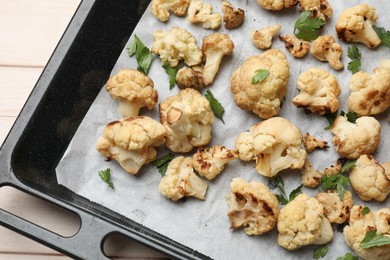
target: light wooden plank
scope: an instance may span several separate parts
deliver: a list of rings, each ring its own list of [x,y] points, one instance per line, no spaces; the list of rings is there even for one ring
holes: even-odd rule
[[[0,117],[0,146],[2,145],[5,139],[13,124],[16,118],[17,117]]]
[[[0,260],[11,260],[9,259],[15,260],[19,260],[23,259],[23,260],[27,259],[34,260],[57,260],[72,259],[70,258],[62,255],[56,254],[49,254],[45,255],[41,254],[34,254],[36,255],[31,254],[13,253],[5,254],[7,253],[3,254],[0,254]]]

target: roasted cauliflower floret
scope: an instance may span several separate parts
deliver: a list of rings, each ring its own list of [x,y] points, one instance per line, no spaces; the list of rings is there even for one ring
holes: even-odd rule
[[[167,170],[164,176],[161,180],[159,186],[160,193],[173,201],[176,201],[184,197],[192,196],[202,200],[204,200],[207,189],[207,183],[198,177],[194,172],[192,165],[192,157],[184,157],[180,156],[172,160],[168,165]]]
[[[300,0],[299,3],[301,8],[306,11],[309,10],[313,12],[314,17],[318,17],[324,21],[326,20],[325,17],[330,18],[331,18],[332,14],[333,14],[333,10],[328,1],[329,0]]]
[[[306,194],[300,194],[292,201],[288,203],[285,207],[281,209],[278,219],[277,226],[279,234],[278,235],[278,244],[283,247],[289,250],[294,250],[306,245],[313,244],[325,244],[331,241],[333,237],[333,231],[329,221],[324,215],[324,207],[317,199],[313,198]]]
[[[106,90],[108,91],[112,98],[119,100],[119,111],[121,115],[125,117],[129,117],[138,116],[141,108],[146,106],[149,110],[153,109],[157,102],[158,98],[158,93],[154,88],[154,84],[152,80],[147,76],[137,70],[133,69],[122,69],[115,75],[111,77],[108,81],[106,85]]]
[[[242,109],[252,111],[264,119],[272,117],[279,113],[281,103],[287,92],[287,85],[290,75],[289,66],[286,57],[282,51],[276,49],[272,49],[265,52],[260,55],[252,56],[245,60],[243,64],[233,73],[231,80],[231,90],[233,94],[236,105]],[[270,74],[268,76],[265,80],[253,84],[252,80],[257,71],[262,69],[268,70]]]
[[[323,174],[328,177],[329,177],[336,174],[340,173],[342,170],[343,165],[346,161],[346,159],[340,158],[339,158],[336,163],[335,165],[331,165],[331,166],[324,169]]]
[[[278,11],[284,8],[288,8],[294,6],[295,6],[298,4],[299,0],[257,0],[257,3],[262,7],[265,9],[269,10]]]
[[[278,201],[275,195],[271,192],[267,186],[259,182],[254,182],[248,183],[239,178],[234,178],[230,184],[231,192],[226,200],[230,208],[228,214],[231,224],[231,228],[236,229],[243,227],[245,232],[249,235],[259,235],[271,230],[275,225],[279,214]]]
[[[190,3],[190,0],[152,0],[152,14],[162,22],[164,22],[168,21],[170,15],[168,11],[172,11],[175,15],[180,16],[185,16],[187,12],[188,7]]]
[[[366,4],[360,4],[350,8],[343,11],[339,17],[336,24],[336,30],[338,37],[342,40],[346,42],[359,42],[364,44],[370,48],[374,48],[378,46],[381,42],[381,40],[373,28],[373,24],[374,26],[378,17],[375,8]]]
[[[215,119],[208,100],[197,91],[188,87],[187,89],[182,90],[176,95],[167,98],[159,104],[160,116],[160,120],[166,129],[167,131],[167,138],[166,145],[172,152],[188,152],[192,150],[194,146],[198,147],[207,145],[211,138],[211,125]]]
[[[304,140],[304,145],[307,152],[307,153],[311,153],[312,152],[316,149],[324,149],[329,148],[326,141],[318,139],[308,133],[306,133]]]
[[[349,87],[351,93],[348,99],[348,109],[355,112],[359,115],[375,115],[383,112],[390,107],[390,60],[382,60],[380,67],[374,70],[374,74],[371,75],[361,71],[354,74],[350,80]]]
[[[380,164],[380,163],[371,156],[367,155],[361,155],[356,162],[356,166],[351,169],[349,176],[350,181],[352,187],[356,193],[361,199],[365,201],[369,201],[373,199],[379,201],[384,201],[387,197],[390,192],[390,173],[385,171],[385,170]]]
[[[332,68],[336,70],[340,70],[344,68],[344,66],[341,60],[342,55],[343,51],[341,45],[335,41],[334,37],[330,35],[326,35],[324,36],[320,36],[315,40],[312,42],[312,46],[310,50],[311,54],[319,60],[322,61],[327,61]]]
[[[222,10],[224,14],[223,19],[225,27],[225,28],[229,29],[233,29],[238,27],[244,22],[245,14],[244,10],[240,9],[241,8],[234,9],[230,2],[226,1],[222,1]]]
[[[167,61],[171,67],[176,67],[180,60],[184,59],[184,62],[189,66],[193,66],[201,63],[202,59],[202,51],[198,48],[195,37],[191,33],[184,29],[177,27],[173,27],[167,33],[161,30],[157,30],[154,34],[154,40],[152,48],[152,52],[157,55],[159,55],[162,62]]]
[[[105,128],[102,135],[97,142],[96,149],[109,160],[115,159],[127,172],[133,175],[137,174],[143,165],[155,160],[157,153],[154,147],[160,146],[162,144],[166,141],[167,132],[163,126],[158,122],[148,117],[138,116],[140,117],[129,117],[118,121],[114,121],[108,124]]]
[[[262,175],[268,177],[273,177],[279,172],[287,168],[298,169],[303,167],[306,157],[306,151],[301,148],[302,142],[302,136],[299,128],[286,119],[279,117],[275,117],[261,122],[251,127],[249,132],[244,132],[239,135],[236,140],[236,149],[238,150],[240,159],[245,161],[256,160],[256,170]]]
[[[302,184],[306,187],[315,188],[319,186],[321,182],[321,177],[322,179],[323,174],[314,168],[308,158],[306,158],[304,165],[302,169],[302,175],[301,180]]]
[[[203,39],[202,48],[202,52],[205,59],[205,64],[203,74],[204,81],[205,85],[209,85],[213,82],[216,75],[219,69],[223,56],[228,55],[232,55],[234,47],[234,44],[227,34],[218,33],[214,33],[207,36]]]
[[[273,36],[278,32],[280,31],[282,25],[278,24],[276,25],[263,27],[262,29],[252,32],[252,36],[251,36],[253,44],[258,48],[261,49],[267,49],[271,47],[272,43]]]
[[[351,210],[351,213],[349,221],[349,225],[345,226],[343,231],[344,237],[346,244],[354,250],[356,254],[365,259],[371,259],[390,260],[390,245],[377,246],[366,249],[361,248],[360,244],[368,231],[375,230],[377,234],[381,234],[384,236],[390,237],[390,208],[388,207],[380,209],[376,211],[371,210],[368,214],[363,215],[361,211],[363,210],[364,206],[355,205]]]
[[[343,199],[341,200],[336,190],[329,190],[326,192],[322,192],[318,193],[315,197],[324,207],[324,214],[328,219],[332,223],[336,223],[341,224],[348,220],[350,215],[350,211],[353,205],[352,193],[350,191],[346,191],[343,196]]]
[[[217,13],[212,13],[212,8],[211,4],[207,3],[203,3],[202,1],[198,0],[191,0],[190,5],[188,9],[188,13],[187,20],[192,23],[194,24],[198,23],[202,23],[203,28],[210,29],[216,29],[221,26],[221,21],[222,19],[221,14]]]
[[[341,89],[335,76],[330,73],[326,70],[318,68],[312,68],[304,72],[299,76],[297,85],[301,93],[293,98],[292,102],[295,106],[299,108],[303,107],[316,114],[323,115],[326,113],[333,113],[338,111],[339,105],[338,97],[341,93]]]
[[[371,117],[361,117],[356,120],[356,123],[352,123],[348,121],[346,117],[342,116],[338,116],[335,120],[333,125],[330,131],[335,135],[332,142],[335,146],[336,152],[345,158],[353,160],[359,158],[360,155],[367,154],[369,155],[374,153],[379,143],[380,139],[381,125],[375,118]]]
[[[201,176],[205,177],[209,180],[211,180],[221,173],[224,168],[225,164],[237,158],[238,156],[238,152],[234,150],[230,150],[223,146],[213,146],[209,148],[202,147],[198,149],[196,153],[194,154],[193,159],[193,167]]]
[[[295,36],[293,35],[288,35],[284,36],[279,36],[280,40],[284,41],[286,49],[290,52],[292,56],[299,58],[305,56],[309,50],[310,49],[310,45],[309,42],[299,39]]]
[[[186,67],[184,67],[179,70],[178,71],[176,77],[176,83],[180,89],[191,88],[198,90],[200,90],[204,87],[204,83],[203,70],[201,71],[196,70],[192,68]]]

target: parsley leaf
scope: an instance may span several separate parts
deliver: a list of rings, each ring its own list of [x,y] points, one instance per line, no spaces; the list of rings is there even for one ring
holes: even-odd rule
[[[361,248],[365,249],[373,247],[381,246],[390,244],[390,237],[386,236],[385,236],[382,234],[377,234],[375,229],[367,232],[363,240],[361,241],[360,246]]]
[[[347,55],[351,60],[348,65],[348,69],[354,74],[358,72],[361,65],[361,54],[359,50],[355,44],[351,47],[348,47],[348,55]]]
[[[322,189],[327,190],[332,189],[336,189],[337,192],[341,200],[342,200],[344,193],[346,188],[350,186],[350,184],[348,178],[344,176],[340,173],[329,176],[323,176],[321,179],[321,185]]]
[[[153,58],[151,51],[145,46],[139,38],[135,35],[135,40],[129,44],[128,49],[128,53],[131,58],[135,53],[138,66],[137,70],[138,70],[146,75],[147,75]]]
[[[358,257],[353,255],[352,254],[348,252],[349,253],[346,253],[344,257],[339,257],[335,260],[358,260]]]
[[[315,259],[324,258],[328,251],[328,247],[326,243],[325,245],[323,245],[316,247],[313,251],[313,258]]]
[[[113,183],[110,180],[110,171],[111,171],[108,167],[106,170],[102,170],[98,171],[98,173],[100,177],[103,181],[107,183],[110,188],[114,189]]]
[[[263,69],[260,69],[255,71],[255,74],[252,79],[252,84],[256,84],[256,83],[264,81],[269,75],[271,73],[267,70]]]
[[[164,176],[166,172],[168,166],[171,161],[173,160],[174,156],[172,153],[169,153],[153,161],[152,164],[158,168],[161,175],[162,176]]]
[[[279,176],[273,179],[272,179],[270,183],[275,186],[278,187],[281,193],[282,194],[277,194],[275,195],[280,203],[283,205],[286,205],[302,192],[302,188],[303,186],[301,185],[292,191],[291,192],[287,198],[287,196],[285,191],[284,182],[283,178]]]
[[[162,66],[164,69],[166,73],[169,77],[169,88],[170,90],[174,88],[176,81],[176,75],[178,70],[179,69],[170,67],[170,66],[167,60],[165,60]]]
[[[349,161],[344,164],[342,168],[341,173],[344,173],[348,171],[352,168],[356,166],[356,160],[352,161]]]
[[[327,113],[324,115],[327,120],[329,124],[326,128],[323,129],[328,130],[332,127],[335,120],[337,116],[337,111],[334,113]]]
[[[382,27],[378,27],[374,26],[374,30],[375,30],[379,37],[382,41],[382,43],[388,47],[390,47],[390,31],[389,31]]]
[[[365,206],[361,211],[362,214],[365,215],[369,213],[370,211],[370,209],[369,208]]]
[[[316,17],[314,19],[312,16],[312,11],[308,10],[301,13],[301,14],[298,18],[295,24],[294,31],[295,36],[301,39],[308,41],[315,40],[318,36],[319,32],[318,31],[324,24],[323,20]],[[299,30],[299,32],[296,31]]]
[[[218,100],[214,98],[214,97],[211,91],[209,90],[208,89],[205,95],[206,98],[209,102],[212,110],[217,117],[225,124],[224,120],[223,119],[224,108]]]

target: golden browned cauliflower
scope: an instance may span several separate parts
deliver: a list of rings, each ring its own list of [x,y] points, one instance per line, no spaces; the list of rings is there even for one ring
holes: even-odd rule
[[[309,42],[299,39],[296,36],[292,35],[287,35],[283,36],[279,36],[280,40],[284,41],[286,49],[290,52],[291,55],[298,58],[302,57],[306,55],[310,48],[310,46]]]
[[[359,115],[375,115],[383,112],[390,107],[390,60],[382,60],[380,67],[375,69],[372,75],[368,73],[360,71],[354,74],[350,79],[349,86],[351,93],[348,99],[348,109],[355,112]]]
[[[312,152],[316,149],[324,149],[329,148],[326,141],[318,139],[308,133],[307,132],[304,138],[304,145],[307,152],[307,153],[311,153]]]
[[[338,97],[341,93],[341,89],[335,76],[330,73],[326,70],[318,68],[312,68],[300,74],[297,83],[300,94],[293,98],[292,102],[295,106],[299,108],[303,107],[316,114],[323,115],[326,113],[333,113],[338,111],[339,105]]]
[[[279,113],[281,103],[287,92],[287,84],[290,76],[289,65],[285,55],[282,51],[275,49],[271,49],[260,55],[252,56],[246,59],[242,65],[233,73],[231,80],[231,90],[233,94],[236,105],[242,109],[252,111],[264,119],[272,117]],[[263,81],[253,84],[252,81],[253,78],[259,70],[268,70],[270,74]]]
[[[182,90],[176,95],[167,98],[159,104],[160,118],[161,123],[163,124],[167,131],[167,138],[166,145],[172,152],[190,152],[194,147],[204,146],[208,144],[211,138],[211,125],[215,119],[208,100],[197,91],[188,87],[187,89]]]
[[[220,146],[216,145],[218,146],[213,146],[209,148],[204,147],[198,148],[197,152],[193,155],[193,166],[196,171],[202,176],[210,180],[214,179],[218,175],[223,171],[225,164],[237,158],[239,153],[235,150],[229,150],[224,146]]]
[[[259,182],[254,182],[248,183],[242,179],[238,178],[234,178],[230,184],[231,192],[226,199],[229,206],[229,210],[228,214],[231,224],[231,228],[236,229],[244,227],[244,231],[249,235],[259,235],[271,230],[276,224],[279,212],[278,201],[275,195],[271,192],[267,186]]]
[[[295,6],[298,4],[299,0],[257,0],[257,3],[262,7],[265,9],[269,10],[278,11],[284,8],[288,8],[294,6]]]
[[[147,76],[137,70],[133,69],[122,69],[115,75],[111,77],[108,81],[106,85],[106,90],[108,91],[112,98],[119,100],[119,111],[121,115],[125,117],[129,117],[138,116],[141,108],[146,106],[149,110],[153,109],[157,102],[158,98],[158,93],[154,88],[154,84],[152,80]]]
[[[189,66],[193,66],[201,63],[202,59],[202,53],[197,45],[195,37],[191,33],[184,29],[177,27],[172,27],[167,33],[162,30],[157,30],[154,34],[154,40],[152,48],[152,52],[157,55],[159,55],[162,62],[167,61],[171,67],[176,67],[180,60],[184,59],[184,62]]]
[[[271,47],[272,43],[273,36],[278,32],[279,32],[281,28],[281,24],[275,24],[277,25],[263,27],[262,29],[254,31],[251,36],[253,44],[258,48],[261,49],[267,49]]]
[[[346,117],[342,116],[338,116],[335,120],[333,125],[330,131],[335,135],[332,141],[336,148],[336,152],[345,158],[353,160],[359,158],[360,155],[367,154],[369,155],[374,153],[379,143],[380,139],[381,125],[375,118],[366,116],[358,118],[355,123],[349,122]]]
[[[213,82],[216,75],[219,69],[223,56],[228,55],[232,55],[234,47],[234,43],[227,34],[218,33],[214,33],[207,36],[203,39],[202,48],[202,52],[205,60],[205,64],[203,72],[203,76],[205,85],[209,85]]]
[[[164,22],[168,21],[170,15],[168,11],[172,11],[175,15],[182,17],[180,16],[184,16],[187,14],[187,10],[190,3],[190,0],[152,0],[152,14],[162,22]]]
[[[349,178],[353,189],[360,198],[365,201],[369,201],[373,199],[379,201],[384,201],[387,197],[390,192],[390,174],[382,167],[380,163],[371,156],[367,155],[361,155],[356,162],[356,166],[350,170]]]
[[[162,144],[166,141],[167,133],[164,127],[158,122],[148,117],[137,116],[139,117],[130,117],[117,121],[110,122],[105,128],[103,133],[96,145],[96,149],[109,160],[114,159],[128,172],[133,175],[137,174],[142,166],[156,159],[157,152],[154,147],[160,146]]]
[[[374,48],[378,46],[381,42],[381,40],[373,28],[373,24],[374,26],[378,17],[375,8],[366,4],[359,4],[359,5],[349,8],[343,11],[340,15],[335,26],[338,37],[342,40],[346,42],[359,42],[364,44],[370,48]]]
[[[342,201],[340,198],[336,190],[329,190],[326,192],[322,192],[318,193],[315,197],[324,207],[324,214],[328,219],[332,223],[336,223],[341,224],[348,220],[350,215],[350,211],[353,205],[352,193],[349,191],[345,191]]]
[[[351,209],[351,213],[349,221],[349,225],[345,226],[343,231],[344,237],[346,244],[354,250],[357,255],[364,259],[371,259],[390,260],[390,245],[377,246],[366,249],[361,248],[360,244],[368,231],[375,230],[377,234],[381,234],[386,237],[390,237],[390,208],[388,207],[383,208],[376,211],[371,210],[368,214],[361,214],[364,206],[360,205],[356,205]]]
[[[288,203],[285,207],[281,209],[278,219],[277,226],[279,234],[278,235],[278,244],[283,247],[289,250],[294,250],[306,245],[315,244],[325,244],[331,241],[333,237],[333,231],[329,221],[324,214],[324,207],[317,199],[313,198],[306,194],[299,194],[295,199]]]
[[[323,174],[314,168],[308,158],[306,158],[304,165],[302,169],[301,183],[306,187],[315,188],[319,186],[321,182],[321,177],[322,179]]]
[[[323,174],[328,177],[329,177],[336,174],[340,173],[342,169],[343,165],[346,160],[347,159],[339,158],[336,163],[335,165],[331,165],[331,166],[324,169]]]
[[[327,61],[332,68],[336,70],[340,70],[344,68],[344,66],[341,60],[342,55],[343,51],[341,45],[335,41],[334,37],[331,35],[327,35],[323,36],[320,36],[315,40],[312,42],[312,46],[310,50],[311,54],[319,60],[322,61]]]
[[[180,156],[172,160],[169,164],[166,172],[164,176],[161,180],[159,186],[160,193],[173,201],[176,201],[184,197],[192,196],[202,200],[204,200],[207,189],[207,183],[198,177],[194,172],[192,165],[192,157],[184,157]]]
[[[240,9],[241,8],[234,9],[230,2],[226,1],[222,1],[222,10],[224,14],[223,19],[225,27],[225,28],[229,29],[233,29],[238,27],[244,22],[245,14],[244,10]]]
[[[203,1],[197,0],[191,0],[190,5],[188,9],[188,13],[187,20],[192,23],[194,24],[198,23],[202,23],[203,28],[210,29],[216,29],[220,26],[222,18],[220,13],[212,13],[212,8],[211,4],[202,2]]]
[[[249,132],[244,132],[239,135],[236,140],[236,149],[238,150],[240,159],[246,161],[256,160],[256,170],[262,175],[268,177],[272,177],[276,175],[281,171],[288,168],[295,169],[299,169],[303,167],[307,155],[305,150],[301,148],[302,142],[302,134],[298,127],[297,127],[288,120],[281,117],[274,117],[261,122],[251,127]]]
[[[203,69],[200,71],[193,68],[185,67],[184,67],[179,70],[178,71],[176,77],[176,83],[180,89],[191,88],[193,88],[197,90],[200,90],[205,86],[204,81],[203,73]]]
[[[333,10],[328,0],[300,0],[299,3],[301,8],[306,11],[308,10],[312,11],[313,15],[313,17],[317,17],[323,20],[324,21],[326,21],[325,16],[329,19],[332,15],[333,14]]]

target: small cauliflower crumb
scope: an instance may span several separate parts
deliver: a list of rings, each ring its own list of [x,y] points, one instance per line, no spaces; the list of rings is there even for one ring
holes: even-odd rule
[[[321,182],[321,177],[322,179],[323,174],[314,168],[308,158],[306,158],[304,165],[302,169],[302,173],[301,182],[305,187],[315,188],[319,186]]]
[[[327,61],[332,68],[336,70],[340,70],[344,68],[344,66],[341,60],[342,55],[343,51],[341,45],[335,41],[334,37],[331,35],[323,35],[325,36],[320,36],[315,40],[312,42],[312,46],[310,50],[311,54],[319,60],[322,61]]]
[[[204,87],[204,83],[203,70],[201,71],[196,70],[192,68],[186,67],[184,67],[179,70],[178,71],[176,77],[176,83],[180,89],[191,88],[198,90],[200,90]]]
[[[277,25],[263,27],[262,29],[257,30],[253,32],[251,38],[253,43],[257,48],[262,49],[267,49],[271,47],[272,43],[273,36],[278,32],[279,32],[281,28],[281,24],[275,24]]]
[[[324,207],[324,215],[328,218],[331,223],[336,223],[341,224],[348,220],[350,215],[350,211],[353,205],[352,193],[346,190],[341,201],[340,198],[336,190],[329,190],[326,192],[322,192],[318,193],[315,197]]]
[[[175,15],[182,17],[180,16],[185,16],[190,3],[190,0],[152,0],[152,14],[162,22],[164,22],[168,21],[170,15],[168,11],[172,11]]]
[[[203,28],[210,29],[216,29],[220,27],[221,21],[222,19],[221,14],[217,13],[212,13],[212,8],[211,4],[202,2],[203,1],[197,0],[191,0],[190,5],[188,9],[188,13],[187,20],[192,23],[194,24],[198,23],[202,23]]]
[[[225,26],[225,28],[230,29],[238,28],[244,21],[245,15],[245,14],[244,10],[240,9],[241,8],[234,9],[230,2],[226,1],[222,1],[222,9],[224,14],[223,19]]]
[[[280,40],[284,41],[286,49],[290,52],[291,55],[297,58],[299,58],[305,56],[308,52],[310,48],[310,46],[309,42],[299,39],[296,36],[292,35],[286,35],[284,36],[279,36]]]
[[[309,153],[313,152],[316,149],[324,149],[329,148],[326,141],[318,139],[308,133],[306,133],[304,140],[304,145],[308,154]]]

